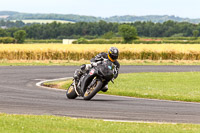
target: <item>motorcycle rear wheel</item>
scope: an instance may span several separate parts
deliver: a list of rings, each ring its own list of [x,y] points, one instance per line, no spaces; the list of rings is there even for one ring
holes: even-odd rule
[[[96,80],[96,82],[89,88],[88,88],[84,94],[84,100],[89,100],[93,98],[96,94],[97,93],[99,92],[103,84],[102,81]]]
[[[75,91],[75,89],[73,83],[72,83],[67,90],[66,95],[68,99],[74,99],[78,96]]]

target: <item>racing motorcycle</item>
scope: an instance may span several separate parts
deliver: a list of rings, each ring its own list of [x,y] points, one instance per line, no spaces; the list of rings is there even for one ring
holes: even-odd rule
[[[99,91],[105,91],[105,88],[104,88],[110,81],[114,84],[113,80],[114,74],[116,71],[114,64],[109,60],[105,59],[104,60],[96,66],[94,66],[84,74],[81,76],[79,81],[77,82],[74,78],[72,83],[67,90],[66,94],[67,98],[72,99],[74,99],[79,96],[82,96],[84,100],[89,100],[93,98]]]

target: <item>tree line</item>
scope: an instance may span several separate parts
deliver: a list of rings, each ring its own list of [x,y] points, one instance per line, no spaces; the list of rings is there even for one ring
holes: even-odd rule
[[[20,21],[10,21],[0,20],[0,27],[12,28],[13,27],[18,27],[18,28],[22,27],[26,25],[24,22]],[[29,23],[28,25],[30,25]]]
[[[48,14],[36,13],[24,13],[9,11],[0,11],[0,15],[7,16],[5,19],[8,20],[22,20],[33,19],[54,20],[62,20],[76,22],[97,22],[101,20],[108,22],[117,22],[121,23],[126,22],[147,21],[151,21],[155,23],[159,23],[158,22],[162,23],[166,21],[171,20],[179,22],[187,22],[185,21],[192,23],[199,23],[200,21],[200,19],[198,19],[182,18],[177,16],[171,15],[172,16],[166,15],[153,15],[139,16],[127,15],[119,16],[115,16],[103,18],[104,17],[87,16],[83,15],[67,14],[58,14],[52,13]]]
[[[3,23],[12,24],[12,26],[8,26],[7,25],[7,29],[1,29],[0,27],[0,37],[8,37],[6,36],[14,37],[14,33],[19,30],[23,30],[27,33],[26,37],[30,39],[57,39],[72,38],[76,39],[82,37],[84,37],[88,39],[92,39],[101,37],[106,35],[110,33],[111,37],[116,37],[120,36],[119,31],[119,26],[125,24],[119,23],[114,23],[102,21],[96,22],[87,22],[67,23],[63,23],[65,24],[55,22],[46,24],[24,24],[24,23],[20,21],[12,22],[0,20],[0,26],[6,26],[5,24],[3,25]],[[133,26],[136,30],[139,37],[191,37],[195,35],[195,36],[199,36],[200,28],[200,24],[194,24],[186,22],[165,21],[167,22],[161,23],[146,22],[124,23],[127,25]]]

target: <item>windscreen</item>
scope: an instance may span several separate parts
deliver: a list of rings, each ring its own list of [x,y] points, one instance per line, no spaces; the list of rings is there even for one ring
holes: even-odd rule
[[[108,60],[106,61],[104,61],[100,64],[98,66],[100,72],[104,77],[106,80],[111,80],[113,77],[113,70],[114,66],[113,63]]]

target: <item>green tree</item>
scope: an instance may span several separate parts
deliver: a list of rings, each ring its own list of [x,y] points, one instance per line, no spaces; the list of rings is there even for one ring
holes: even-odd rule
[[[197,39],[199,35],[199,31],[198,30],[194,30],[193,32],[193,36],[196,40]]]
[[[0,28],[0,37],[8,37],[9,35],[9,33],[5,30]]]
[[[77,44],[83,44],[87,42],[88,41],[84,38],[82,37],[77,40]]]
[[[135,27],[128,25],[120,25],[119,28],[119,32],[120,34],[123,38],[125,43],[133,43],[131,42],[135,39],[137,39],[137,31]]]
[[[106,33],[102,36],[102,38],[107,39],[112,39],[114,35],[115,34],[111,31]]]
[[[18,30],[20,31],[16,31],[14,34],[14,38],[16,39],[17,43],[23,43],[25,41],[26,35],[26,31],[22,30]]]

